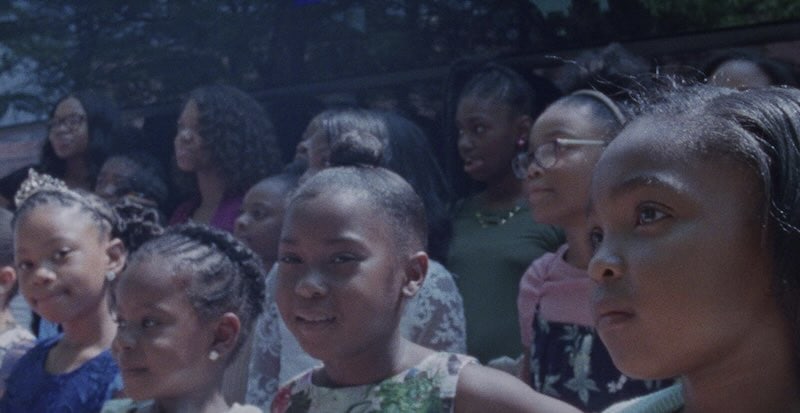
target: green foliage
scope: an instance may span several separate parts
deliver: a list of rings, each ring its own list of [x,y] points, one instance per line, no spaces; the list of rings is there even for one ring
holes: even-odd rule
[[[490,0],[402,0],[372,1],[365,0],[277,1],[249,0],[136,0],[0,0],[0,44],[8,48],[9,53],[0,53],[0,70],[6,72],[22,61],[35,63],[29,71],[32,81],[41,86],[42,93],[35,95],[13,91],[0,98],[0,111],[12,103],[38,112],[49,106],[56,97],[73,89],[92,88],[110,91],[125,108],[176,101],[185,93],[200,84],[226,82],[250,91],[378,73],[387,73],[445,65],[463,56],[540,52],[671,33],[795,18],[800,17],[800,4],[794,0],[606,0],[572,0],[565,9],[544,15],[533,0],[494,1]]]

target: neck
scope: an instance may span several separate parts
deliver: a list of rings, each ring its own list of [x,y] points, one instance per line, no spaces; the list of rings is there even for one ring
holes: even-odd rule
[[[214,171],[198,171],[196,174],[198,189],[203,204],[212,203],[216,205],[223,197],[226,189],[226,185],[220,175]]]
[[[396,332],[393,338],[378,349],[360,352],[354,356],[338,360],[324,361],[324,367],[320,375],[320,384],[326,386],[333,387],[354,386],[375,383],[395,375],[417,364],[425,355],[429,354],[430,350],[423,348],[404,339]]]
[[[85,158],[81,156],[77,156],[65,160],[64,182],[71,188],[80,188],[90,190],[89,173],[89,168]]]
[[[192,394],[180,398],[155,400],[154,412],[165,413],[223,413],[228,411],[230,407],[225,400],[222,394],[221,388],[222,384],[220,379],[213,385],[214,390],[209,392],[206,388],[202,391],[196,391]],[[220,371],[216,376],[221,378],[224,372]]]
[[[109,309],[107,298],[103,298],[95,310],[81,316],[74,320],[67,321],[62,323],[64,335],[59,345],[69,348],[78,349],[86,349],[93,348],[98,350],[97,353],[110,347],[112,341],[116,333],[116,325],[112,319],[108,309]]]
[[[588,269],[588,264],[593,254],[592,248],[588,238],[588,226],[584,219],[582,223],[571,226],[564,226],[563,228],[568,248],[565,259],[567,263],[574,267],[584,270]]]
[[[515,177],[512,172],[491,182],[487,182],[487,186],[483,194],[484,206],[490,209],[510,208],[517,204],[522,194],[522,182]]]
[[[765,320],[757,330],[752,332],[746,341],[730,354],[722,355],[707,366],[698,369],[683,377],[685,405],[684,413],[747,411],[800,412],[800,381],[798,381],[797,363],[788,323],[777,313],[775,319]]]

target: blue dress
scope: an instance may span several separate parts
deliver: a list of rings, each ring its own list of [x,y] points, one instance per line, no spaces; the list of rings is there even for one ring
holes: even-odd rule
[[[0,402],[0,412],[6,413],[29,412],[72,413],[88,413],[99,412],[103,404],[123,387],[118,367],[107,349],[75,370],[65,374],[54,375],[45,371],[45,363],[50,349],[62,338],[60,334],[40,341],[18,361],[6,383],[6,392]]]

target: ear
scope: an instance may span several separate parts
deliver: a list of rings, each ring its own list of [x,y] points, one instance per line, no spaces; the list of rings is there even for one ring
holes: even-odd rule
[[[517,139],[521,139],[527,142],[529,138],[530,131],[532,127],[533,123],[533,118],[529,115],[523,114],[516,117],[515,123],[515,136]]]
[[[417,293],[424,283],[428,268],[428,255],[423,251],[418,251],[418,252],[411,254],[407,259],[404,271],[405,271],[405,277],[402,292],[403,296],[410,298],[417,294]]]
[[[222,356],[227,356],[235,347],[238,341],[240,331],[241,327],[241,323],[237,315],[231,312],[226,312],[216,321],[216,325],[214,329],[213,336],[212,346],[211,350],[214,350]]]
[[[16,272],[13,266],[2,266],[0,269],[0,304],[4,301],[2,296],[4,295],[12,289],[17,279]]]
[[[127,257],[127,250],[121,240],[115,237],[114,239],[110,240],[106,246],[106,254],[108,258],[108,262],[107,271],[112,271],[117,274],[121,272],[125,265]]]

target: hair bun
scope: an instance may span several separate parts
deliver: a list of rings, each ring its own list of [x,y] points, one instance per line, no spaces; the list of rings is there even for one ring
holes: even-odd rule
[[[352,130],[346,132],[335,138],[331,145],[329,160],[330,166],[380,166],[383,158],[384,144],[374,135],[368,132],[362,131]]]

